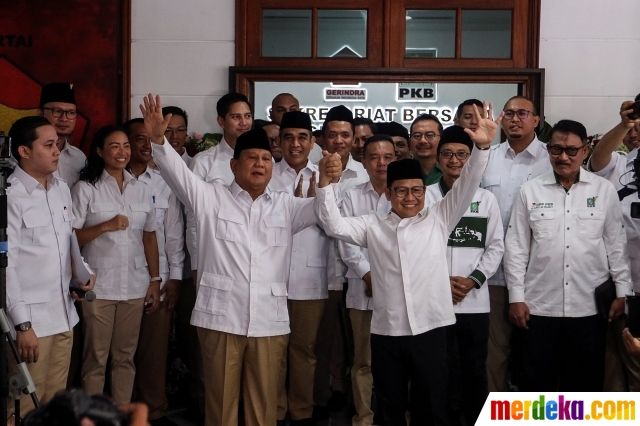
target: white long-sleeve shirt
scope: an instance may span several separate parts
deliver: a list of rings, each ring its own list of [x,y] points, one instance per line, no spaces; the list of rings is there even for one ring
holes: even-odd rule
[[[365,274],[371,270],[367,248],[360,247],[340,240],[338,244],[340,255],[348,268],[346,276],[349,285],[346,297],[346,307],[351,309],[366,310],[371,310],[371,298],[365,294],[366,285],[362,278]],[[387,214],[391,209],[391,204],[384,194],[378,195],[370,181],[359,185],[344,194],[341,208],[341,212],[344,217],[355,217],[368,214],[373,211],[382,214]]]
[[[145,297],[150,284],[150,277],[143,244],[143,231],[152,232],[156,230],[155,210],[152,205],[151,191],[146,183],[137,180],[128,172],[124,171],[123,191],[121,192],[115,179],[105,171],[94,185],[84,181],[78,181],[72,191],[74,221],[72,226],[77,229],[92,227],[107,221],[119,214],[127,216],[129,223],[128,229],[103,233],[97,238],[83,246],[82,253],[87,262],[96,273],[95,291],[97,298],[109,300],[129,300]]]
[[[338,241],[335,240],[330,244],[327,264],[328,282],[328,286],[329,290],[342,291],[346,273],[347,273],[347,267],[340,257],[338,246]],[[369,181],[369,177],[366,171],[360,162],[355,161],[349,153],[349,159],[340,179],[339,186],[340,193],[343,194],[358,185]],[[343,200],[339,199],[339,206]]]
[[[292,300],[313,300],[324,299],[328,298],[327,275],[327,259],[329,247],[331,240],[318,225],[304,229],[293,236],[291,262],[288,283],[288,298]],[[293,196],[301,175],[303,176],[303,185],[302,189],[303,197],[306,197],[312,175],[316,172],[316,179],[319,179],[319,171],[316,165],[308,161],[307,166],[297,173],[284,160],[273,165],[273,172],[269,187],[275,191],[283,191]]]
[[[606,281],[611,275],[616,285],[617,297],[623,297],[631,292],[631,285],[625,235],[617,193],[611,182],[581,169],[578,181],[567,191],[557,181],[554,172],[546,173],[522,185],[515,203],[506,238],[506,248],[504,260],[510,303],[525,302],[533,315],[557,317],[582,317],[596,314],[595,288]]]
[[[235,177],[230,168],[230,162],[233,157],[233,150],[223,137],[219,144],[205,151],[199,153],[193,157],[188,165],[192,172],[202,180],[206,182],[211,182],[218,181],[223,183],[228,186],[233,182]],[[186,234],[185,239],[187,248],[189,252],[192,270],[197,270],[197,262],[198,256],[197,249],[198,232],[196,222],[192,212],[186,209]]]
[[[511,148],[508,142],[493,146],[491,158],[481,182],[481,187],[493,193],[497,199],[503,224],[503,230],[506,235],[514,201],[522,184],[542,174],[552,170],[549,155],[545,144],[535,137],[525,150],[516,155],[515,151]],[[506,281],[502,262],[497,272],[489,281],[489,285],[506,286]]]
[[[355,245],[368,248],[371,267],[373,298],[373,311],[371,333],[394,336],[420,334],[455,322],[446,257],[446,246],[449,235],[473,200],[491,151],[474,149],[463,170],[461,176],[441,202],[425,208],[414,217],[402,219],[392,211],[386,215],[375,212],[359,217],[345,218],[341,217],[335,198],[333,185],[318,189],[316,196],[317,214],[326,232],[330,235]]]
[[[7,189],[7,206],[8,266],[6,270],[6,292],[7,314],[13,326],[30,320],[37,337],[41,338],[71,330],[79,320],[73,301],[69,294],[69,285],[72,279],[72,270],[70,250],[73,218],[71,196],[67,183],[52,175],[47,176],[47,189],[18,166],[8,180],[10,185]]]
[[[184,240],[183,231],[184,225],[181,205],[158,171],[148,168],[139,176],[138,180],[146,183],[150,188],[152,204],[155,210],[156,226],[156,237],[158,242],[159,256],[159,271],[162,279],[161,288],[165,285],[168,280],[182,280],[184,257]]]
[[[470,277],[482,287],[472,289],[461,302],[454,305],[454,313],[488,313],[490,309],[489,291],[485,281],[495,274],[501,262],[504,251],[504,236],[499,208],[495,196],[489,191],[479,188],[463,216],[449,237],[447,245],[447,261],[450,276]],[[426,202],[430,205],[440,201],[449,190],[441,179],[439,183],[428,186],[426,196]]]
[[[287,282],[289,274],[292,240],[294,234],[316,223],[312,200],[293,197],[283,192],[274,192],[268,189],[254,200],[234,180],[229,187],[219,182],[207,183],[201,180],[188,169],[180,157],[165,139],[165,144],[153,146],[155,162],[159,165],[163,177],[180,201],[194,213],[198,230],[198,288],[195,306],[191,319],[191,325],[244,336],[257,337],[282,335],[290,332],[287,305]]]

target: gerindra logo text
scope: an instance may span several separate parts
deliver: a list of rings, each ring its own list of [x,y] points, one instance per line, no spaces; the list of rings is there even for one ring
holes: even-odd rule
[[[494,399],[490,397],[490,416],[491,421],[520,420],[635,420],[636,401],[630,394],[626,394],[627,399],[616,399],[605,400],[589,398],[584,398],[585,393],[580,393],[581,400],[566,394],[555,395],[551,397],[540,395],[535,399],[516,399],[508,398]],[[603,392],[592,395],[602,399]],[[521,396],[516,393],[510,395],[517,398]],[[620,397],[625,394],[613,394]]]

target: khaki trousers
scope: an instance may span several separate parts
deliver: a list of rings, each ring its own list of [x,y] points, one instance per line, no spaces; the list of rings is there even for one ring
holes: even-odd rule
[[[50,336],[38,338],[39,355],[38,362],[26,364],[36,388],[36,394],[41,404],[51,400],[55,393],[66,388],[67,379],[68,375],[73,341],[73,331],[69,331]],[[30,395],[22,394],[20,402],[20,416],[23,417],[35,408]],[[8,366],[9,378],[17,374],[16,362],[13,353],[7,344],[6,352]],[[7,412],[9,418],[14,414],[14,403],[12,391],[10,389],[7,401]]]
[[[163,417],[168,406],[168,400],[166,394],[167,353],[172,312],[163,307],[150,314],[144,314],[141,321],[140,334],[135,359],[136,373],[134,386],[136,399],[147,404],[149,411],[148,419],[153,420]]]
[[[354,346],[354,360],[351,375],[354,402],[356,410],[356,414],[352,419],[352,426],[371,426],[373,423],[373,418],[374,414],[371,408],[371,404],[373,387],[373,378],[371,370],[371,344],[370,346],[372,311],[370,310],[349,309],[349,313],[353,332]]]
[[[625,326],[625,319],[617,319],[608,324],[606,340],[605,365],[604,392],[640,392],[640,360],[628,353],[625,347],[622,332]]]
[[[509,359],[511,352],[511,339],[513,331],[513,326],[508,319],[509,308],[508,291],[506,287],[498,286],[489,286],[490,302],[488,355],[486,364],[487,368],[488,388],[489,392],[506,392],[508,389],[507,378],[507,374],[509,366]]]
[[[287,357],[283,358],[279,374],[278,395],[278,409],[277,416],[278,420],[283,420],[288,409],[292,420],[298,420],[311,418],[313,411],[313,383],[315,374],[316,360],[314,352],[318,330],[325,306],[325,299],[318,300],[288,300],[291,332],[289,336],[288,355],[289,379],[289,387],[287,392],[285,386],[287,363]]]
[[[245,426],[274,426],[276,421],[278,377],[282,360],[286,352],[287,335],[264,337],[246,337],[198,327],[198,334],[202,351],[205,389],[205,426],[233,426],[238,424],[238,404],[241,387],[243,391]]]
[[[84,333],[84,344],[82,374],[82,387],[88,394],[100,394],[104,393],[105,373],[108,356],[111,355],[111,397],[119,404],[130,403],[136,370],[134,363],[134,357],[137,346],[144,306],[144,298],[125,301],[103,300],[95,300],[91,302],[83,301]]]

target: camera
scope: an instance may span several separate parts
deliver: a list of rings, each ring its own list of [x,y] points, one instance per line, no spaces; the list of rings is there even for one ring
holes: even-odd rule
[[[22,426],[65,426],[80,425],[83,418],[88,418],[97,426],[127,426],[131,423],[126,416],[119,411],[115,403],[107,397],[100,395],[89,396],[80,389],[72,389],[72,390],[60,392],[46,404],[29,413],[22,422]]]
[[[4,131],[0,131],[0,159],[5,159],[9,158],[11,153],[10,146],[11,142],[11,138],[5,135]]]

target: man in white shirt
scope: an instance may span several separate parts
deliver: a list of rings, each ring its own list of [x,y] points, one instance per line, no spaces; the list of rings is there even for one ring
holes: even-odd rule
[[[370,119],[365,117],[358,117],[353,119],[354,131],[354,142],[352,148],[351,154],[354,160],[362,163],[364,145],[367,139],[378,133],[377,125]]]
[[[548,153],[545,145],[536,138],[535,129],[539,122],[539,118],[533,102],[522,96],[516,96],[507,101],[503,109],[505,113],[501,125],[507,137],[507,141],[493,147],[491,158],[481,182],[481,187],[493,193],[497,199],[505,233],[511,216],[511,210],[521,184],[551,170]],[[511,351],[511,338],[514,326],[508,320],[509,301],[502,263],[497,272],[488,282],[491,308],[487,369],[489,392],[502,392],[508,390],[507,376]],[[462,119],[459,124],[473,128],[473,119]]]
[[[340,216],[333,188],[323,170],[330,170],[335,155],[323,161],[316,199],[316,208],[319,219],[328,234],[345,241],[367,248],[370,259],[373,301],[371,332],[372,367],[377,403],[382,413],[382,424],[406,424],[406,410],[411,410],[411,424],[449,424],[448,377],[448,358],[445,326],[455,323],[449,276],[446,260],[446,245],[449,236],[472,201],[489,158],[489,146],[497,130],[499,119],[494,122],[476,109],[480,126],[475,132],[467,130],[477,147],[473,152],[457,183],[439,203],[425,208],[423,172],[418,161],[407,159],[390,163],[387,169],[387,188],[385,193],[392,206],[391,212],[384,214],[373,212],[361,217],[345,218]],[[426,253],[430,261],[423,260]]]
[[[168,106],[163,108],[163,115],[165,116],[171,114],[172,118],[167,129],[166,137],[172,146],[189,167],[192,157],[187,152],[184,146],[186,142],[188,134],[188,116],[185,110],[176,106]]]
[[[79,179],[79,172],[86,164],[86,155],[72,144],[77,115],[77,109],[73,84],[69,83],[50,83],[42,87],[38,111],[38,115],[44,116],[55,127],[58,137],[56,144],[60,152],[60,156],[55,176],[63,178],[71,189]]]
[[[238,421],[238,401],[241,387],[244,395],[245,424],[272,426],[276,423],[277,381],[281,362],[286,350],[287,335],[290,331],[287,304],[287,288],[293,235],[316,223],[312,200],[294,197],[285,193],[272,191],[268,188],[273,166],[268,139],[264,130],[250,130],[238,138],[230,166],[236,178],[228,187],[218,182],[206,183],[194,176],[163,137],[170,117],[162,117],[160,98],[149,95],[141,106],[147,131],[154,143],[154,158],[165,180],[176,195],[194,214],[197,219],[199,252],[198,293],[191,323],[197,327],[202,350],[206,399],[205,425],[236,425]]]
[[[597,314],[595,288],[611,277],[615,283],[617,299],[613,302],[608,313],[609,321],[624,313],[625,298],[632,290],[626,246],[626,237],[616,191],[611,183],[580,168],[589,151],[586,130],[582,124],[569,120],[561,120],[553,127],[548,147],[553,170],[523,184],[515,201],[505,242],[504,270],[506,275],[510,304],[509,317],[513,324],[523,329],[521,334],[523,378],[520,389],[524,391],[602,391],[604,375],[605,321]]]
[[[349,384],[346,377],[345,350],[347,329],[345,324],[348,320],[343,295],[343,288],[347,268],[340,258],[336,239],[330,244],[327,266],[329,295],[319,330],[315,349],[317,364],[314,384],[315,418],[321,420],[329,416],[329,402],[332,397],[340,404],[346,402],[346,392]],[[339,105],[330,109],[323,124],[323,134],[328,153],[340,155],[343,170],[339,185],[341,193],[345,193],[359,184],[368,181],[368,176],[362,164],[354,159],[351,153],[353,147],[355,131],[352,112],[343,105]]]
[[[14,172],[8,180],[7,197],[7,209],[8,265],[6,270],[7,312],[11,324],[16,330],[15,336],[17,348],[22,359],[26,363],[36,388],[36,394],[41,402],[48,402],[58,390],[65,390],[70,360],[74,326],[79,320],[69,289],[70,284],[85,290],[92,290],[95,280],[94,274],[86,287],[75,281],[71,255],[72,225],[73,218],[70,191],[65,182],[55,176],[60,156],[56,143],[58,139],[55,129],[46,118],[30,116],[17,120],[10,129],[9,135],[12,139],[12,156],[19,161]],[[34,408],[31,398],[25,395],[20,402],[22,416]],[[16,373],[16,364],[14,356],[7,346],[7,355],[10,377]],[[9,416],[13,411],[13,399],[11,394],[8,399]]]
[[[287,364],[285,358],[281,374],[279,388],[278,420],[283,421],[288,410],[292,420],[292,425],[310,424],[313,410],[313,385],[316,362],[314,352],[316,337],[328,295],[326,265],[330,240],[319,226],[312,226],[294,235],[288,284],[288,304],[291,332],[289,337],[288,356],[289,380],[288,393],[285,389],[285,381]],[[284,114],[281,123],[280,142],[283,161],[274,165],[272,178],[269,185],[272,190],[285,192],[303,198],[313,198],[318,167],[307,158],[316,139],[312,135],[311,119],[308,114],[300,111],[292,111]]]
[[[475,424],[488,394],[486,363],[489,334],[489,291],[485,281],[494,274],[500,263],[504,252],[503,229],[497,201],[492,193],[479,187],[474,197],[463,217],[449,236],[447,246],[447,259],[456,323],[450,327],[452,350],[450,358],[452,374],[450,381],[454,395],[453,408],[463,413],[468,425]],[[437,150],[438,163],[443,174],[440,182],[427,187],[427,206],[439,202],[451,189],[458,178],[473,149],[473,143],[461,126],[451,126],[443,131]],[[457,419],[460,413],[455,413]]]
[[[148,165],[152,158],[151,143],[145,128],[143,119],[135,118],[123,124],[130,142],[131,155],[128,167],[135,177],[148,185],[151,191],[152,202],[155,212],[161,283],[161,296],[162,306],[151,314],[142,316],[138,346],[135,357],[136,373],[134,388],[136,399],[147,404],[149,411],[149,421],[158,423],[161,418],[166,422],[165,414],[168,404],[165,390],[168,343],[172,313],[179,297],[184,255],[183,221],[181,205],[161,176],[157,169],[151,169]]]
[[[354,402],[356,413],[352,419],[352,424],[358,426],[369,426],[373,424],[374,413],[371,408],[373,385],[371,370],[371,358],[370,335],[372,313],[371,298],[371,270],[367,249],[340,241],[339,246],[340,256],[349,268],[347,272],[348,286],[346,300],[354,341],[354,359],[351,371],[351,378]],[[385,214],[391,210],[391,204],[384,194],[387,186],[387,166],[395,159],[395,147],[390,137],[383,135],[375,135],[367,139],[364,145],[362,162],[371,181],[359,185],[345,193],[341,209],[342,216],[352,217],[365,215],[373,211]]]
[[[626,232],[632,279],[636,295],[640,290],[640,220],[631,214],[632,204],[640,202],[640,198],[634,184],[628,187],[632,190],[627,190],[627,186],[636,180],[638,171],[633,167],[638,157],[638,145],[640,141],[640,119],[633,120],[629,118],[630,108],[633,101],[625,101],[621,106],[620,110],[621,122],[604,135],[594,149],[588,165],[589,169],[599,176],[609,180],[621,193],[621,205],[624,225]],[[630,355],[625,349],[622,332],[624,325],[624,319],[616,319],[610,323],[607,333],[607,348],[605,366],[605,391],[621,392],[626,391],[640,391],[640,360]],[[629,149],[629,153],[614,152],[622,143]]]

